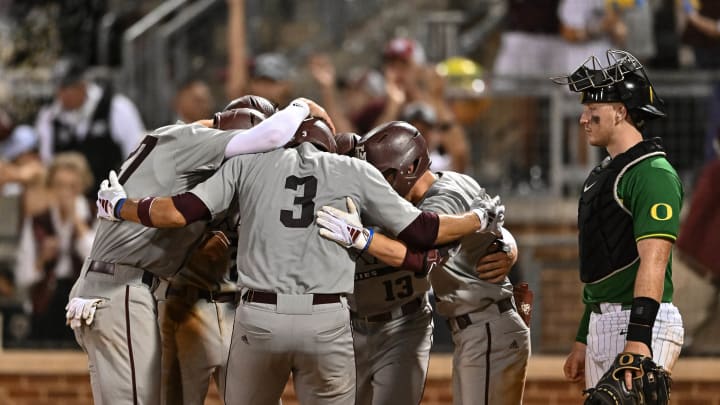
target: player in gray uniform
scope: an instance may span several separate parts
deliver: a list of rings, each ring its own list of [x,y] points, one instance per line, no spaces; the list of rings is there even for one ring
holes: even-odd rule
[[[158,404],[160,400],[160,349],[155,302],[151,292],[153,276],[170,277],[182,266],[192,248],[196,246],[205,228],[205,223],[194,224],[184,229],[152,229],[126,222],[100,221],[93,247],[71,292],[67,315],[79,344],[87,354],[95,404]],[[285,143],[310,111],[310,105],[319,114],[323,109],[309,101],[297,100],[289,106],[250,130],[223,131],[196,124],[179,124],[162,127],[147,135],[135,151],[122,166],[119,178],[113,177],[113,183],[123,184],[131,195],[182,193],[212,175],[224,159],[238,154],[269,150]],[[107,217],[106,206],[99,205],[99,216]]]
[[[162,345],[161,404],[203,405],[212,376],[220,393],[224,391],[224,387],[230,341],[238,295],[237,277],[233,259],[236,243],[237,204],[233,204],[235,209],[228,210],[231,214],[210,225],[200,244],[190,256],[184,267],[170,279],[161,279],[155,294],[158,304],[158,321]],[[266,115],[273,115],[276,109],[268,100],[255,96],[244,96],[231,102],[224,111],[234,110],[216,114],[215,126],[221,129],[248,129],[264,120]]]
[[[408,263],[395,262],[393,267],[366,253],[357,262],[354,293],[349,296],[357,372],[357,404],[407,404],[414,405],[420,403],[423,393],[432,342],[432,316],[428,298],[430,283],[426,277],[431,268],[445,262],[455,246],[448,245],[440,248],[421,253],[423,258],[410,267]],[[423,136],[403,137],[405,126],[384,125],[364,137],[369,138],[378,131],[393,131],[399,127],[404,141],[410,140],[399,150],[386,148],[382,164],[368,158],[364,147],[359,148],[360,154],[385,171],[391,166],[400,168],[408,158],[416,167],[413,173],[424,173],[431,165]],[[419,177],[414,174],[406,178],[397,173],[393,188],[402,196],[408,196]],[[510,260],[498,261],[492,259],[479,262],[479,267],[489,263],[492,269],[509,272],[511,265]]]
[[[119,186],[100,193],[98,197],[113,207],[125,200],[119,213],[123,219],[139,222],[141,217],[148,217],[154,227],[177,227],[221,215],[236,195],[242,220],[238,228],[238,282],[243,288],[243,297],[237,310],[231,348],[225,397],[227,404],[277,404],[289,376],[293,374],[296,393],[302,404],[353,404],[355,400],[355,371],[351,331],[345,295],[353,291],[354,261],[345,249],[322,240],[315,221],[316,208],[323,206],[318,213],[318,220],[332,221],[331,211],[343,219],[338,207],[346,205],[346,194],[356,203],[368,222],[383,226],[390,234],[419,249],[426,249],[437,243],[447,242],[488,226],[488,210],[477,209],[462,215],[442,216],[420,211],[396,194],[374,167],[360,160],[321,151],[335,151],[335,139],[319,120],[302,125],[288,149],[261,154],[236,157],[226,162],[218,173],[185,195],[196,203],[178,208],[169,197],[152,198],[152,207],[143,208],[137,200],[125,198]],[[348,244],[363,247],[372,239],[372,233],[344,222],[341,232],[346,236]]]
[[[514,241],[508,231],[498,227],[495,233],[485,232],[461,239],[460,253],[449,257],[445,263],[434,253],[429,256],[422,252],[409,253],[400,244],[393,256],[390,249],[371,246],[388,240],[375,237],[370,247],[371,253],[378,249],[385,254],[377,256],[387,263],[401,264],[404,269],[425,268],[428,273],[431,267],[437,267],[430,275],[439,313],[449,319],[455,345],[453,368],[454,404],[521,404],[529,351],[529,330],[515,310],[512,300],[512,286],[507,278],[511,263],[503,259],[504,253],[494,254],[490,248],[501,232],[505,240]],[[475,198],[489,199],[484,190],[470,177],[452,172],[433,173],[428,170],[429,160],[426,144],[417,129],[404,122],[391,122],[378,127],[360,139],[356,147],[356,156],[367,160],[379,169],[398,192],[421,209],[446,214],[465,212]],[[398,279],[397,288],[406,284]],[[502,276],[497,280],[498,270]]]

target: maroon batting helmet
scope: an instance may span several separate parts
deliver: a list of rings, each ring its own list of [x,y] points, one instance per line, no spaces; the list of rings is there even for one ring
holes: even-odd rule
[[[277,111],[276,105],[267,99],[263,97],[255,95],[246,95],[232,100],[222,111],[226,111],[239,108],[249,108],[261,112],[265,117],[269,117]]]
[[[391,121],[375,128],[360,139],[355,149],[355,157],[366,160],[380,170],[394,189],[402,196],[406,196],[418,179],[429,169],[430,161],[427,145],[424,138],[416,128],[407,122],[399,121]]]
[[[303,121],[293,137],[284,147],[293,147],[306,142],[310,142],[320,149],[327,152],[336,153],[337,151],[337,146],[334,135],[331,129],[321,118],[315,117],[309,117]]]
[[[259,111],[249,108],[237,108],[217,113],[216,112],[213,118],[213,128],[224,130],[241,129],[248,129],[253,127],[263,121],[266,117]]]
[[[354,156],[355,147],[357,143],[360,138],[360,136],[354,133],[349,132],[345,132],[336,134],[335,139],[337,146],[337,153],[343,155]]]

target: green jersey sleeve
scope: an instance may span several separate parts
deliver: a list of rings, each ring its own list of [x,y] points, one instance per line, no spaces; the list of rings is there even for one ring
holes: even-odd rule
[[[646,160],[633,167],[621,177],[618,187],[618,197],[624,206],[631,214],[633,218],[634,238],[638,240],[649,238],[664,238],[672,241],[676,240],[679,228],[679,215],[682,207],[683,191],[681,183],[676,172],[664,157],[654,157]]]

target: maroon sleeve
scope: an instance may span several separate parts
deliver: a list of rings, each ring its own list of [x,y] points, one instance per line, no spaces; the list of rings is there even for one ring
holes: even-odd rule
[[[209,210],[202,200],[192,193],[187,192],[185,193],[179,194],[172,197],[172,200],[176,208],[183,216],[188,224],[194,222],[201,220],[208,221],[211,219],[211,214]]]
[[[423,211],[419,216],[398,234],[398,239],[404,242],[411,248],[423,251],[431,249],[434,245],[437,238],[439,227],[439,218],[437,214],[429,211]]]

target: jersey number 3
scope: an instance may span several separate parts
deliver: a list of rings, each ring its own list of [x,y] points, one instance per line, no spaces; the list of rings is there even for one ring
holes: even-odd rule
[[[314,199],[317,192],[317,180],[314,176],[298,177],[293,175],[286,178],[285,189],[298,190],[299,186],[303,185],[303,191],[302,195],[296,195],[294,199],[293,204],[301,207],[300,216],[296,217],[293,210],[280,210],[280,220],[284,226],[291,228],[303,228],[307,227],[313,223],[315,208]]]

